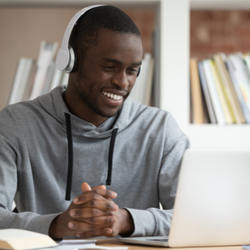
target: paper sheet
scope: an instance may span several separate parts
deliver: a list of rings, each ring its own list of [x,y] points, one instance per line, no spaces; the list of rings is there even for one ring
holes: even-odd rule
[[[243,245],[243,247],[242,245],[243,249],[248,250],[250,250],[250,245]]]
[[[55,249],[62,250],[69,250],[88,249],[101,249],[106,250],[110,249],[115,250],[126,250],[129,248],[127,247],[113,247],[101,246],[95,245],[96,240],[90,240],[72,239],[65,239],[59,243],[58,246],[49,248],[42,248],[39,250],[51,250]]]

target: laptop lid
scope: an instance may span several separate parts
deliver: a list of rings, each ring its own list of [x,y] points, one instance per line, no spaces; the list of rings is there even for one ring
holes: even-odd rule
[[[175,247],[208,246],[236,245],[250,244],[250,150],[205,150],[187,149],[183,157],[178,186],[169,238],[169,247]]]

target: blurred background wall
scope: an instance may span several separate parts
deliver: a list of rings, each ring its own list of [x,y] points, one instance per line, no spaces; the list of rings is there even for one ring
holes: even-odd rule
[[[42,40],[53,42],[57,41],[60,45],[66,26],[71,18],[80,8],[0,8],[0,52],[1,56],[0,65],[0,110],[7,104],[13,81],[17,64],[20,57],[26,57],[37,58],[39,53],[40,44]],[[190,56],[200,59],[204,59],[210,54],[218,52],[223,52],[227,54],[240,51],[244,53],[250,52],[250,11],[220,11],[190,10]],[[140,30],[142,35],[144,48],[144,52],[152,53],[152,37],[154,30],[156,16],[154,9],[123,9],[134,21]]]
[[[197,59],[202,59],[206,58],[210,54],[219,52],[223,52],[226,54],[234,53],[235,52],[250,53],[250,11],[197,11],[192,10],[190,13],[190,56],[199,58]]]
[[[0,64],[0,110],[6,106],[8,101],[18,61],[21,57],[38,58],[41,40],[44,40],[50,42],[58,42],[60,47],[64,32],[70,20],[76,12],[82,8],[31,8],[0,8],[0,53],[1,57]],[[134,21],[140,30],[142,37],[144,49],[144,52],[152,53],[152,34],[154,30],[155,22],[155,11],[150,9],[123,9]]]

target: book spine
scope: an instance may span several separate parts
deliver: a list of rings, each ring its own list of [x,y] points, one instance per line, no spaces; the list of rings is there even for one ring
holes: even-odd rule
[[[250,111],[245,100],[241,89],[238,81],[235,74],[235,70],[231,60],[229,59],[231,58],[227,58],[226,65],[227,68],[229,72],[234,88],[238,98],[240,104],[246,121],[246,123],[250,124]]]
[[[201,89],[200,87],[200,83],[198,70],[197,61],[195,58],[191,58],[193,59],[190,59],[190,80],[192,104],[193,112],[193,123],[197,124],[201,124],[204,123],[204,117],[203,119],[204,114],[203,114]]]
[[[216,118],[213,107],[211,99],[207,85],[206,79],[204,73],[203,67],[201,62],[198,62],[198,68],[202,90],[204,94],[206,104],[209,116],[209,118],[210,122],[214,124],[217,123]]]
[[[226,123],[226,122],[222,108],[217,91],[213,77],[210,65],[210,61],[207,59],[202,61],[202,65],[204,70],[205,76],[212,102],[216,117],[217,123],[221,125],[227,124]]]
[[[214,64],[214,60],[210,59],[209,61],[212,73],[212,76],[214,80],[217,91],[219,98],[226,122],[228,124],[232,124],[234,121],[232,116],[231,115],[224,93],[222,86],[222,85],[218,76],[218,75],[215,63]]]

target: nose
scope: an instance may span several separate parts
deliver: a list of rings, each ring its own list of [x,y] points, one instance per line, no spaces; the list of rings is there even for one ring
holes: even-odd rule
[[[129,87],[129,82],[128,75],[127,75],[125,70],[121,70],[117,71],[113,76],[112,79],[112,83],[116,85],[121,89],[127,89],[128,85]]]

